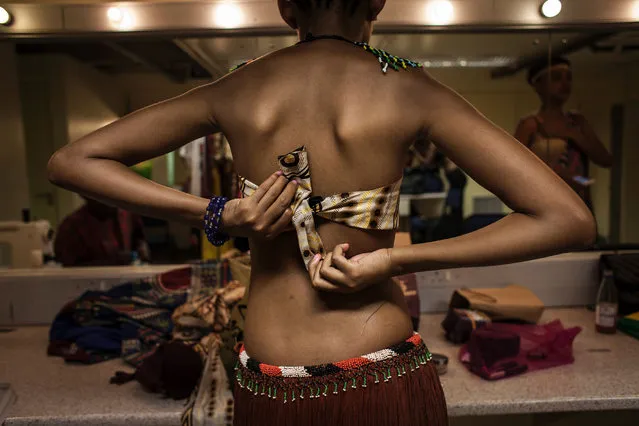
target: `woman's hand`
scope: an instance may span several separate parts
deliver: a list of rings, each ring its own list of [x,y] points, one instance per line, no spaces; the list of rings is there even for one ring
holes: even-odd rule
[[[227,202],[222,215],[222,225],[224,232],[234,236],[272,239],[283,232],[293,229],[290,225],[293,213],[290,206],[296,191],[297,181],[290,181],[282,175],[282,172],[278,171],[265,180],[252,195],[246,198],[234,199]]]
[[[312,259],[309,268],[309,272],[313,287],[322,291],[345,293],[354,293],[366,288],[371,285],[391,278],[393,274],[390,253],[390,249],[381,249],[373,252],[360,254],[348,259],[343,255],[349,250],[349,244],[345,243],[336,246],[323,260],[319,254]]]

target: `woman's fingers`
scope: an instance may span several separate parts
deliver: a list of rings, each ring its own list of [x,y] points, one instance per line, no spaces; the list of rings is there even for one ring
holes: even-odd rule
[[[346,274],[350,279],[354,279],[356,265],[352,261],[348,259],[344,256],[344,252],[348,249],[348,244],[343,244],[336,246],[333,252],[333,256],[332,261],[333,265],[340,271]],[[343,246],[346,246],[346,250],[345,250]]]
[[[278,221],[287,210],[290,210],[290,206],[295,195],[298,184],[294,180],[287,183],[281,192],[271,205],[267,206],[263,216],[263,220],[267,228],[273,226],[274,223]]]
[[[322,260],[318,253],[311,261],[309,265],[309,274],[311,278],[313,288],[317,290],[331,292],[343,292],[342,288],[331,283],[327,281],[320,276],[320,270],[325,260]]]
[[[275,202],[282,193],[289,181],[283,176],[279,176],[257,203],[257,208],[258,214],[267,211],[270,206]],[[252,197],[256,194],[254,194],[250,197]]]
[[[267,178],[254,192],[251,196],[255,201],[257,203],[262,199],[267,192],[278,179],[282,175],[282,171],[277,171]]]
[[[287,231],[294,230],[294,228],[291,223],[293,213],[291,209],[287,208],[270,228],[266,236],[268,238],[273,238],[282,233]]]

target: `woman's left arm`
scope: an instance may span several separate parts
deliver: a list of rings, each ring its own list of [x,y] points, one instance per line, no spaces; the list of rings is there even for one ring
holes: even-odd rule
[[[193,90],[183,95],[133,113],[66,146],[54,154],[48,165],[49,178],[54,184],[81,194],[130,211],[142,215],[189,223],[195,227],[202,228],[209,200],[164,186],[147,179],[132,171],[129,166],[168,153],[195,139],[219,131],[219,127],[214,117],[222,99],[229,99],[218,92],[218,87],[213,83]],[[290,204],[295,194],[297,182],[286,179],[279,171],[267,178],[250,197],[230,200],[223,211],[221,223],[224,232],[232,236],[262,238],[271,239],[288,230],[292,216]]]

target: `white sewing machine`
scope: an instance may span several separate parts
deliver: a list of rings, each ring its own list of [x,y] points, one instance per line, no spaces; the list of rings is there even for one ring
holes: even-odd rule
[[[51,252],[50,225],[48,221],[39,221],[26,223],[17,221],[0,222],[0,268],[29,268],[42,266],[43,262],[43,254]]]

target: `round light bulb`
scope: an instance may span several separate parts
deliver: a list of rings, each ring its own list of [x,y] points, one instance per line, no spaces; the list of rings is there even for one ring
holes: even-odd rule
[[[428,3],[426,7],[426,16],[428,21],[433,24],[438,25],[444,25],[449,23],[453,20],[454,16],[454,9],[453,5],[450,1],[446,0],[433,0]]]
[[[5,8],[1,7],[0,8],[0,25],[5,25],[9,24],[11,20],[11,16],[10,14]]]
[[[113,23],[119,23],[122,21],[123,17],[123,13],[121,9],[117,7],[110,7],[107,12],[107,16],[109,20]]]
[[[216,26],[224,28],[236,28],[241,25],[244,20],[244,15],[240,7],[234,4],[225,3],[218,6],[214,9],[214,19]]]
[[[468,63],[467,61],[462,59],[462,60],[459,61],[459,65],[463,67],[465,67],[469,64]]]
[[[134,24],[134,20],[132,15],[128,12],[124,12],[124,13],[118,27],[121,30],[129,30],[133,28]]]
[[[557,16],[561,12],[562,8],[562,4],[560,0],[547,0],[542,4],[541,11],[543,16],[547,18],[552,18]]]
[[[119,30],[124,31],[130,30],[134,27],[135,23],[134,17],[130,10],[125,8],[115,7],[110,7],[107,11],[107,17],[114,27]]]

